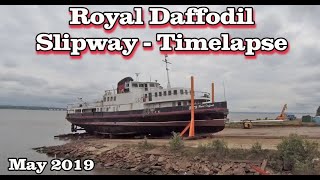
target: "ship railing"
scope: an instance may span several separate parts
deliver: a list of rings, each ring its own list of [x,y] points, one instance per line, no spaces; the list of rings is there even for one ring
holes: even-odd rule
[[[117,94],[117,90],[116,89],[113,89],[109,90],[105,90],[105,94],[108,95],[116,95]]]
[[[84,103],[79,103],[69,104],[67,105],[67,109],[82,108],[93,108],[98,106],[99,102],[82,102]]]

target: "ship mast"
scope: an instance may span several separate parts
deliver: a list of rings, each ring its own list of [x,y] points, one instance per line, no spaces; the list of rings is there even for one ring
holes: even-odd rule
[[[172,64],[167,60],[168,55],[166,53],[165,57],[165,60],[161,60],[166,63],[167,78],[167,84],[168,82],[167,87],[168,89],[171,88],[169,76],[169,73],[168,64]]]
[[[135,73],[136,75],[136,81],[139,81],[139,74],[141,73]]]

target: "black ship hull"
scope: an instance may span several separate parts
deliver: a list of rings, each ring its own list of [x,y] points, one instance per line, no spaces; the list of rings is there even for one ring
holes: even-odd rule
[[[163,136],[169,135],[173,132],[181,132],[189,124],[191,117],[191,112],[188,107],[179,106],[181,107],[159,108],[151,110],[124,111],[122,112],[96,112],[73,114],[68,114],[66,118],[73,125],[81,127],[91,134],[104,134],[119,135],[123,134],[140,135]],[[195,133],[215,133],[223,130],[225,126],[225,122],[228,112],[226,102],[222,102],[213,104],[215,105],[211,107],[199,107],[195,109]]]

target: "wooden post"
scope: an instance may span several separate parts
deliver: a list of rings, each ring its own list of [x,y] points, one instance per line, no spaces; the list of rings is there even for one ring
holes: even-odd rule
[[[195,77],[191,76],[191,94],[190,92],[191,96],[191,119],[189,133],[189,137],[193,137],[195,134],[195,129],[194,125],[195,127],[194,120],[194,78]]]
[[[212,82],[212,92],[211,96],[212,100],[212,103],[214,103],[214,82]]]

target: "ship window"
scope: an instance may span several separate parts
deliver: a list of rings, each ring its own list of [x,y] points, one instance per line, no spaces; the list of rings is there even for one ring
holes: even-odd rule
[[[113,97],[110,97],[110,101],[113,101]]]
[[[143,84],[139,84],[139,87],[143,87]]]
[[[181,88],[180,93],[180,94],[184,94],[184,92]]]
[[[187,101],[183,101],[183,105],[186,106],[187,106]]]
[[[145,91],[148,91],[148,89],[149,88],[145,87]]]
[[[148,97],[149,95],[149,101],[152,101],[152,93],[149,93]]]
[[[159,92],[159,97],[163,96],[162,95],[162,92]]]
[[[109,97],[107,97],[107,101],[109,101]]]
[[[147,87],[147,84],[144,84],[145,87]]]
[[[171,94],[171,90],[169,91],[168,92],[168,96],[172,95]]]
[[[132,83],[132,87],[138,87],[138,84],[136,83]]]
[[[185,94],[188,95],[188,90],[185,90]]]
[[[155,87],[155,84],[151,83],[150,82],[150,87]]]
[[[114,101],[116,101],[116,95],[114,98]]]
[[[178,105],[179,106],[181,106],[181,102],[179,100]]]
[[[145,94],[145,98],[149,97],[147,96],[149,95]]]
[[[173,93],[175,95],[177,95],[177,90],[174,90]]]
[[[103,97],[103,101],[106,102],[106,97]]]
[[[155,97],[159,96],[158,95],[157,91],[156,93],[155,91]]]
[[[172,105],[173,107],[176,106],[176,102],[172,102]]]
[[[166,90],[165,92],[164,90],[163,95],[166,96],[167,94]]]

